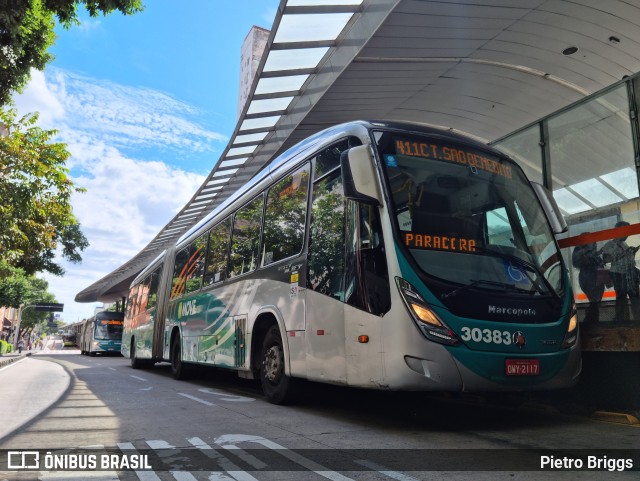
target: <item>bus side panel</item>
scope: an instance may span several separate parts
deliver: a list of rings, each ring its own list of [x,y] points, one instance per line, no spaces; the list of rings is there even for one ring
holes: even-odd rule
[[[343,383],[347,383],[347,371],[345,351],[345,305],[340,301],[308,289],[306,300],[307,316],[306,344],[307,358],[307,379]]]
[[[384,341],[382,333],[382,322],[390,322],[390,319],[373,315],[345,304],[345,343],[347,374],[347,381],[349,385],[353,386],[379,388],[384,386]],[[366,336],[367,341],[361,340],[359,336]]]
[[[235,302],[239,291],[240,283],[203,291],[194,295],[188,295],[170,302],[164,332],[164,352],[167,359],[170,355],[170,347],[171,335],[175,327],[179,327],[179,334],[182,345],[182,360],[186,362],[209,364],[218,364],[217,357],[223,366],[228,364],[228,357],[236,355],[228,351],[234,347],[235,324],[227,306],[229,302]],[[226,354],[222,354],[221,348],[225,350]]]

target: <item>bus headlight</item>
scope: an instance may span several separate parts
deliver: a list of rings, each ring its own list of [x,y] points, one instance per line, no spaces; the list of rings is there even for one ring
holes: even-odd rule
[[[577,308],[574,302],[568,325],[564,340],[561,347],[564,348],[568,348],[572,346],[577,342],[578,334],[578,329]]]
[[[396,283],[402,298],[413,319],[427,339],[436,342],[449,345],[456,345],[460,342],[457,336],[439,317],[410,283],[400,277],[396,277]]]

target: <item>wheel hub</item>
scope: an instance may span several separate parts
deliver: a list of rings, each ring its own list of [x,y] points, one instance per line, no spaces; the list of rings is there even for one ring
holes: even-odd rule
[[[279,346],[276,345],[271,347],[266,351],[263,365],[264,369],[264,375],[267,380],[273,383],[277,383],[282,375],[283,369],[283,353]]]

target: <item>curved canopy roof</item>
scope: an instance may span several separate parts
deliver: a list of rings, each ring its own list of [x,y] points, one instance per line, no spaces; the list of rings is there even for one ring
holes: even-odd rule
[[[488,143],[640,70],[640,7],[621,1],[571,0],[282,0],[250,93],[230,141],[211,173],[186,205],[140,253],[119,268],[77,294],[77,302],[110,301],[125,296],[132,278],[160,253],[229,196],[278,153],[306,137],[330,125],[356,119],[407,120],[453,129]]]

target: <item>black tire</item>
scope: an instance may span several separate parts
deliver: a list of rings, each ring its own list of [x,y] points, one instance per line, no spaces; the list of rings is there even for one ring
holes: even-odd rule
[[[179,380],[183,380],[187,378],[187,369],[185,364],[182,360],[181,353],[181,345],[180,340],[177,335],[173,341],[171,349],[171,371],[174,379]]]
[[[284,358],[284,353],[281,335],[277,326],[272,326],[267,332],[263,344],[260,361],[260,380],[263,392],[270,403],[277,404],[292,404],[299,400],[299,380],[286,376],[284,370],[285,363]]]
[[[133,338],[131,339],[130,354],[130,364],[133,369],[140,369],[146,367],[144,361],[140,359],[136,358],[136,354],[135,339]]]

